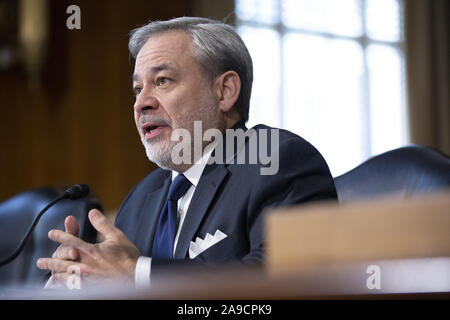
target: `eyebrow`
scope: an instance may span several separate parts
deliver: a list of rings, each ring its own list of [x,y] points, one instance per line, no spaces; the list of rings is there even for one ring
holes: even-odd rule
[[[174,68],[169,65],[165,63],[159,65],[151,67],[149,71],[150,74],[155,74],[161,71],[165,70],[169,70],[174,71]],[[138,75],[134,73],[132,77],[132,81],[134,82],[139,80],[139,76]]]

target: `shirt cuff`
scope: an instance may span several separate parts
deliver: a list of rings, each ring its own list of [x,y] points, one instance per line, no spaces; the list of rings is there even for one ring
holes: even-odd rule
[[[137,261],[135,271],[135,286],[139,288],[148,287],[150,286],[151,260],[153,259],[149,257],[140,256]]]

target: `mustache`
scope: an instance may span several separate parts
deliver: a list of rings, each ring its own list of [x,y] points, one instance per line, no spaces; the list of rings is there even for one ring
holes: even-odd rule
[[[153,116],[141,116],[139,120],[139,125],[142,126],[148,123],[154,124],[157,125],[163,125],[172,126],[172,121],[165,119]]]

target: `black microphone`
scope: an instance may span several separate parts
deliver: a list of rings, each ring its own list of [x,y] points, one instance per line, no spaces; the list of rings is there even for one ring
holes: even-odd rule
[[[24,248],[27,242],[38,222],[41,216],[52,206],[59,201],[63,199],[68,199],[75,200],[86,196],[89,194],[90,190],[89,186],[85,184],[78,184],[71,187],[66,190],[59,196],[48,204],[45,208],[42,209],[39,213],[34,219],[20,243],[16,250],[11,256],[0,262],[0,267],[10,262],[16,258]]]
[[[86,184],[78,184],[71,187],[64,191],[63,195],[63,198],[68,198],[72,200],[74,200],[85,197],[89,194],[90,190],[89,186]]]

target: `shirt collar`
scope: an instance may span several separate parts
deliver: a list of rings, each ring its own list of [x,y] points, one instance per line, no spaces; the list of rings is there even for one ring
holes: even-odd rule
[[[209,144],[205,149],[203,153],[203,156],[193,165],[187,170],[183,173],[186,178],[196,187],[199,181],[205,167],[214,149],[217,144],[216,140],[215,142]],[[172,182],[175,178],[175,177],[180,173],[176,171],[172,171]]]

